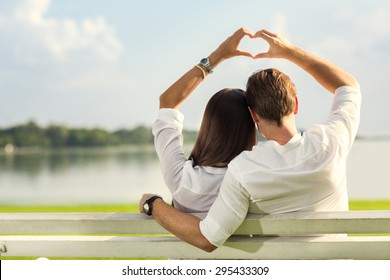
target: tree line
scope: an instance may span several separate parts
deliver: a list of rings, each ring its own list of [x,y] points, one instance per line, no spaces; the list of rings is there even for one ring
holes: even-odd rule
[[[53,148],[62,147],[94,147],[101,146],[124,145],[130,145],[153,144],[153,136],[150,127],[142,126],[138,126],[133,129],[121,129],[111,132],[101,128],[69,128],[63,125],[58,125],[54,124],[46,127],[42,127],[32,120],[26,123],[7,128],[0,129],[0,147],[4,147],[9,144],[18,147],[49,147]],[[197,135],[197,131],[184,130],[183,134],[185,142],[194,142]]]

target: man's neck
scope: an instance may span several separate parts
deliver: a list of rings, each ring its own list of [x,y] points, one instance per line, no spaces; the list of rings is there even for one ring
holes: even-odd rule
[[[283,145],[287,144],[297,133],[298,131],[295,124],[295,119],[293,115],[292,116],[286,117],[283,121],[281,126],[277,126],[277,123],[260,120],[258,123],[259,132],[264,136],[266,140],[272,140],[277,142],[278,144]]]

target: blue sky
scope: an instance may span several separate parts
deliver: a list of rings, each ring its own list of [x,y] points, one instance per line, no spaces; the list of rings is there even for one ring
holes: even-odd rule
[[[387,116],[390,99],[388,87],[390,58],[390,1],[261,1],[257,0],[249,1],[188,1],[168,0],[164,1],[92,0],[2,0],[0,4],[0,127],[6,127],[32,119],[43,125],[58,123],[70,126],[101,127],[108,129],[130,128],[140,124],[151,125],[158,109],[158,97],[165,89],[202,58],[208,55],[228,36],[241,26],[255,31],[264,28],[280,33],[296,44],[330,60],[352,73],[361,84],[363,99],[360,133],[390,133],[390,123]],[[230,87],[244,88],[248,76],[257,69],[276,66],[290,76],[296,84],[300,100],[300,113],[297,120],[299,127],[306,128],[325,119],[329,110],[332,96],[319,86],[299,68],[283,60],[254,60],[244,57],[238,57],[221,64],[194,93],[180,109],[185,115],[185,128],[195,128],[199,125],[204,107],[210,96],[221,88]],[[241,47],[257,53],[266,50],[267,46],[259,40],[245,40]]]

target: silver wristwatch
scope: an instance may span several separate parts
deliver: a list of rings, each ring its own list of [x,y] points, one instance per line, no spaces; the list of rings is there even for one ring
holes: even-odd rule
[[[159,198],[162,199],[162,197],[157,195],[155,195],[153,196],[147,200],[145,202],[143,205],[143,210],[146,215],[151,216],[152,214],[153,207],[152,206],[154,201]]]
[[[201,65],[207,70],[209,74],[213,73],[213,71],[212,67],[208,58],[205,58],[201,59],[201,60],[199,64]]]

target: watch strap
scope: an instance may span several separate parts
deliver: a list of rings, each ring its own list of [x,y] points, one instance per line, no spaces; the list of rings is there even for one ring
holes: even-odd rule
[[[199,65],[203,66],[207,71],[209,74],[213,73],[213,71],[212,67],[208,58],[204,58],[200,61]]]

